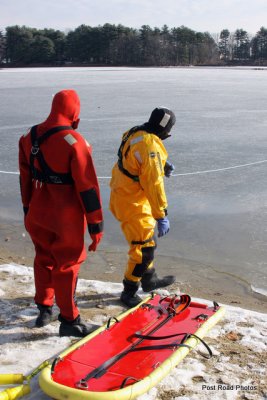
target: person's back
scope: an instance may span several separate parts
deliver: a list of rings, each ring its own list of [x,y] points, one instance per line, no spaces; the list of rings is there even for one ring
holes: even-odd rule
[[[40,311],[40,317],[36,325],[43,326],[50,318],[44,321],[44,314],[50,314],[55,294],[57,303],[60,309],[60,322],[72,323],[79,317],[79,313],[74,296],[77,278],[80,264],[86,258],[86,251],[84,245],[84,232],[87,221],[89,233],[93,241],[88,250],[95,250],[102,236],[103,224],[103,218],[99,188],[91,154],[91,147],[80,134],[74,130],[79,124],[80,103],[78,95],[72,90],[63,90],[55,95],[50,114],[44,122],[34,127],[20,139],[20,149],[19,153],[21,192],[25,215],[25,225],[35,245],[36,255],[34,263],[36,292],[35,301]],[[68,328],[66,332],[76,332]],[[60,333],[64,334],[62,328]]]
[[[111,190],[111,200],[110,204],[111,210],[120,220],[120,213],[124,213],[125,220],[125,212],[132,213],[132,207],[143,209],[146,207],[155,219],[162,217],[167,206],[167,201],[165,193],[163,180],[164,172],[160,167],[165,165],[167,158],[167,152],[161,140],[155,135],[144,130],[142,126],[129,137],[126,142],[122,152],[123,162],[123,168],[137,179],[129,179],[129,176],[119,172],[120,170],[118,163],[114,165],[110,184]],[[123,137],[129,133],[127,131]]]

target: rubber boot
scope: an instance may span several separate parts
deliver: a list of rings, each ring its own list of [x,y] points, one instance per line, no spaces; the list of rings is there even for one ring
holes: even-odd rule
[[[157,275],[154,268],[150,268],[152,269],[147,270],[143,276],[141,280],[141,286],[144,292],[149,292],[155,290],[159,288],[163,288],[170,285],[174,283],[176,279],[175,276],[171,275],[160,278]]]
[[[97,325],[91,324],[87,324],[81,320],[81,319],[80,315],[73,320],[74,321],[69,321],[65,319],[59,314],[58,319],[61,323],[59,329],[59,334],[62,338],[62,336],[67,336],[84,337],[86,336],[95,330],[100,327]]]
[[[37,308],[39,309],[40,313],[35,322],[35,326],[38,327],[42,327],[47,325],[51,322],[52,318],[52,306],[47,306],[39,304],[37,304]]]
[[[123,280],[124,289],[121,294],[120,298],[121,302],[125,304],[127,307],[131,308],[137,306],[142,300],[136,293],[138,290],[139,286],[139,282],[130,281],[126,279]]]

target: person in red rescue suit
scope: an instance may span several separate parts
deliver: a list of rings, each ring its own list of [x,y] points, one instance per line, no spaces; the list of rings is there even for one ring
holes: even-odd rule
[[[20,138],[19,145],[19,160],[21,195],[25,217],[25,226],[35,247],[34,272],[36,293],[34,299],[40,312],[36,322],[37,328],[46,325],[52,321],[52,307],[55,301],[60,311],[58,318],[61,323],[59,330],[60,336],[75,336],[84,337],[96,327],[85,323],[81,319],[75,296],[76,287],[80,266],[86,257],[86,251],[84,243],[86,224],[92,241],[89,247],[89,251],[95,251],[103,235],[103,216],[98,182],[92,158],[92,148],[77,130],[79,121],[80,103],[78,95],[74,90],[62,90],[54,96],[50,114],[45,121],[31,128],[29,132]]]
[[[158,234],[159,238],[168,233],[170,226],[167,214],[167,201],[164,186],[164,175],[169,177],[174,169],[174,165],[167,161],[168,155],[162,141],[170,136],[170,132],[175,122],[175,114],[164,106],[153,110],[148,122],[140,126],[136,126],[124,133],[118,153],[118,162],[113,166],[111,182],[110,210],[121,225],[122,230],[130,248],[128,254],[128,262],[123,281],[124,288],[120,298],[123,303],[129,307],[134,307],[142,300],[136,293],[141,282],[142,291],[148,292],[172,284],[175,280],[175,276],[158,277],[153,266],[154,252],[156,245],[156,238],[154,232],[157,221]]]

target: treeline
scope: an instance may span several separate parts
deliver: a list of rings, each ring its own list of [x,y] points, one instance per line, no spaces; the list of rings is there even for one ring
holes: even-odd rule
[[[252,38],[245,30],[239,28],[232,34],[225,28],[216,38],[208,33],[197,32],[183,26],[169,29],[165,24],[161,29],[144,25],[139,30],[119,25],[104,24],[106,25],[94,27],[82,25],[67,33],[52,29],[39,29],[22,26],[8,26],[4,32],[0,30],[0,64],[10,66],[39,65],[64,65],[69,64],[78,65],[82,64],[93,65],[168,66],[193,65],[215,65],[225,63],[243,63],[250,62],[261,64],[267,63],[267,29],[263,28]]]
[[[237,61],[248,61],[248,60],[260,65],[267,65],[267,28],[262,27],[253,38],[246,31],[242,29],[237,29],[233,34],[227,29],[222,30],[219,37],[218,45],[220,56],[220,58],[226,62]]]

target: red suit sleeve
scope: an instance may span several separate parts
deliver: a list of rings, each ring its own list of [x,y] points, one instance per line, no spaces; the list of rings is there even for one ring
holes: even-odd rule
[[[87,220],[88,228],[90,234],[96,234],[103,231],[103,217],[102,204],[99,187],[99,186],[91,153],[91,147],[84,139],[80,137],[77,143],[73,147],[74,153],[71,162],[71,173],[74,180],[76,189],[82,205]]]

